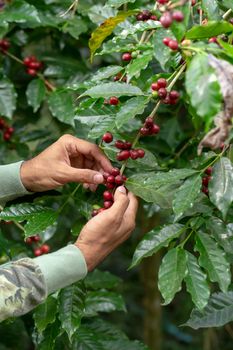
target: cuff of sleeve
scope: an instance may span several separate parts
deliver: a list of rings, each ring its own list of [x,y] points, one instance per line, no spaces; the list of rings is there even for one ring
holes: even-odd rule
[[[47,293],[49,294],[59,289],[63,288],[80,280],[84,278],[87,274],[87,267],[86,262],[83,255],[79,249],[74,245],[69,245],[55,252],[39,257],[33,259],[40,268],[44,276],[46,282],[47,288]]]
[[[23,196],[27,194],[31,194],[26,189],[22,183],[20,176],[20,169],[23,162],[24,161],[19,161],[21,162],[13,163],[8,165],[4,165],[0,166],[1,186],[0,197],[1,201],[3,204],[10,200],[12,200],[18,197]]]

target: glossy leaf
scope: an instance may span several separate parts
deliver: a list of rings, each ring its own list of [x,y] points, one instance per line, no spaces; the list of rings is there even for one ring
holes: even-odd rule
[[[220,34],[231,33],[233,32],[233,25],[228,22],[222,21],[210,22],[210,21],[206,24],[192,27],[186,34],[186,38],[191,40],[196,39],[201,39],[214,37],[220,35]]]
[[[79,126],[80,124],[87,127],[88,137],[88,138],[93,139],[100,137],[106,132],[109,131],[113,131],[115,127],[115,115],[106,115],[86,116],[78,116],[76,115],[74,119],[77,131],[78,129],[79,131]]]
[[[196,244],[195,248],[200,254],[199,260],[199,264],[207,271],[209,277],[212,282],[216,282],[219,284],[220,288],[223,292],[226,292],[230,284],[231,279],[230,270],[230,266],[227,260],[224,252],[218,245],[210,236],[205,233],[198,233],[196,236]]]
[[[209,231],[210,229],[211,234],[222,248],[223,248],[226,253],[232,255],[233,253],[233,233],[225,223],[217,217],[211,216],[206,222],[206,226]]]
[[[128,100],[121,106],[119,111],[116,116],[116,124],[117,128],[120,128],[130,120],[134,118],[136,115],[141,114],[143,113],[145,109],[148,102],[149,102],[148,98],[143,96],[138,96],[140,97],[134,97]]]
[[[199,265],[197,260],[196,257],[187,251],[186,252],[187,273],[185,277],[186,288],[187,286],[187,291],[191,294],[192,300],[196,307],[201,310],[202,309],[207,305],[210,296],[210,292],[208,284],[206,279],[206,275],[202,270]]]
[[[164,305],[169,304],[173,299],[176,293],[181,290],[181,284],[185,276],[186,268],[186,258],[185,251],[180,248],[174,248],[169,250],[162,260],[161,265],[159,269],[159,276],[158,287],[164,299]]]
[[[202,180],[200,174],[197,174],[187,179],[180,187],[177,191],[173,202],[173,208],[175,215],[176,213],[176,218],[182,216],[184,212],[194,205],[194,203],[200,193],[200,191],[202,184]]]
[[[95,82],[110,78],[111,77],[118,74],[118,73],[122,71],[122,67],[121,66],[113,65],[109,65],[111,66],[104,67],[99,69],[92,78],[91,80]]]
[[[146,234],[138,245],[134,253],[131,265],[131,268],[139,264],[141,260],[154,254],[158,251],[163,247],[167,247],[172,240],[180,236],[184,232],[185,226],[180,224],[172,224],[160,228],[156,228]]]
[[[57,219],[58,214],[55,212],[51,210],[47,211],[35,214],[29,218],[25,226],[24,225],[25,233],[25,237],[29,237],[30,236],[35,235],[43,231],[48,227],[54,224],[54,223]]]
[[[115,83],[110,83],[100,84],[89,89],[86,92],[81,95],[84,96],[89,96],[93,98],[101,98],[99,97],[105,98],[109,98],[112,96],[120,97],[121,96],[138,96],[143,95],[143,93],[140,88],[137,87],[132,85],[118,82],[113,82]]]
[[[15,0],[14,3],[13,3],[6,7],[3,12],[0,13],[0,22],[4,21],[11,22],[22,23],[26,23],[28,27],[33,27],[41,23],[39,16],[39,14],[35,6],[29,4],[24,1],[19,0]]]
[[[43,332],[47,327],[50,324],[54,323],[56,319],[57,307],[57,300],[53,296],[49,296],[44,303],[39,305],[35,310],[33,316],[35,323],[36,328],[39,333]]]
[[[131,25],[127,25],[127,27],[123,29],[121,33],[120,32],[119,37],[125,39],[130,35],[134,35],[134,34],[146,31],[149,31],[154,29],[161,28],[161,23],[158,21],[150,20],[146,20],[148,21],[142,21],[135,23]]]
[[[51,209],[44,207],[40,205],[37,205],[25,203],[24,204],[20,204],[12,205],[9,207],[5,207],[0,213],[0,219],[7,221],[11,221],[12,220],[20,222],[30,219],[33,215],[45,212],[49,212]]]
[[[233,291],[228,291],[230,292],[222,293],[223,292],[213,294],[210,299],[208,304],[203,311],[193,310],[191,314],[190,318],[183,326],[188,326],[194,329],[220,327],[232,321],[233,321]]]
[[[141,71],[147,68],[148,64],[152,61],[153,56],[153,52],[147,51],[146,52],[134,59],[131,63],[126,69],[126,73],[129,80],[131,80],[135,75],[136,77],[140,76]]]
[[[85,287],[82,281],[71,285],[61,290],[59,297],[59,318],[61,322],[61,326],[66,332],[71,342],[71,340],[74,334],[80,326],[82,317],[83,317],[85,304],[86,292]]]
[[[107,271],[101,271],[97,269],[96,268],[93,272],[89,273],[85,279],[85,284],[87,288],[96,289],[104,288],[105,289],[110,289],[114,288],[118,286],[121,280],[120,278],[114,275]]]
[[[210,124],[216,114],[221,110],[222,104],[222,97],[219,84],[215,73],[214,69],[210,67],[208,60],[208,56],[204,54],[197,54],[192,60],[190,65],[186,73],[186,89],[189,95],[192,106],[194,107],[198,115],[203,118],[206,124]],[[208,101],[208,103],[205,102]]]
[[[105,3],[109,6],[112,6],[118,8],[125,4],[129,3],[133,3],[137,0],[109,0]]]
[[[53,116],[55,117],[62,122],[71,125],[75,124],[74,123],[74,115],[75,117],[74,110],[74,103],[72,95],[69,92],[65,91],[58,91],[56,90],[50,94],[48,100],[49,108]]]
[[[209,185],[210,199],[213,204],[220,210],[224,218],[225,218],[229,208],[233,201],[233,167],[230,160],[226,157],[222,157],[216,164],[213,171],[212,178]]]
[[[166,70],[167,65],[171,57],[171,51],[168,47],[163,44],[163,39],[166,37],[173,38],[174,40],[174,37],[170,30],[165,30],[161,28],[161,29],[156,30],[155,34],[153,35],[154,51],[154,55],[156,59],[164,70]]]
[[[59,336],[60,332],[60,324],[58,320],[56,320],[56,321],[48,326],[44,332],[43,335],[42,342],[41,340],[37,347],[38,350],[54,350],[56,339]]]
[[[210,20],[215,20],[220,19],[219,13],[219,9],[218,4],[216,0],[203,0],[202,3],[202,7],[205,12],[206,13],[207,13],[209,21]]]
[[[16,105],[16,96],[17,98],[16,92],[12,83],[6,78],[2,78],[4,79],[0,79],[0,114],[8,118],[12,118],[13,112],[15,111]]]
[[[35,114],[39,108],[41,104],[45,97],[46,91],[45,85],[43,81],[40,79],[33,79],[29,84],[26,91],[26,94],[29,105],[33,107],[33,111]]]

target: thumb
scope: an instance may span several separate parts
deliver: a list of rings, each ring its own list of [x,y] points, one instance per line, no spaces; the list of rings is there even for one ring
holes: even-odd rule
[[[116,189],[114,197],[114,202],[112,206],[108,211],[110,212],[110,211],[117,217],[122,217],[128,207],[129,203],[129,199],[128,197],[126,188],[123,186],[121,186]]]
[[[76,182],[92,184],[100,184],[104,182],[104,180],[103,175],[99,172],[93,170],[85,169],[77,169],[70,167],[69,166],[69,170],[67,172],[67,182]]]

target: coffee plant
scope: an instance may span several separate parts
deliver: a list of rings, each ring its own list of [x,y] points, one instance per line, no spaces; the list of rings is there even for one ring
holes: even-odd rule
[[[19,349],[40,349],[91,349],[95,350],[120,349],[161,349],[160,345],[145,336],[145,343],[130,338],[143,338],[136,334],[129,338],[113,324],[118,320],[117,312],[126,311],[126,305],[121,294],[124,290],[122,280],[117,275],[132,277],[130,294],[136,293],[134,283],[140,289],[140,281],[135,276],[140,269],[145,284],[149,278],[154,290],[160,290],[162,305],[174,304],[181,293],[184,312],[181,322],[175,321],[173,327],[183,324],[184,328],[176,332],[176,338],[188,343],[186,332],[189,326],[194,329],[224,326],[233,320],[233,295],[231,277],[231,264],[233,260],[233,156],[231,143],[233,137],[231,120],[233,113],[233,2],[229,0],[84,0],[27,0],[0,0],[0,7],[0,145],[1,165],[33,157],[65,133],[71,134],[98,144],[114,164],[112,174],[103,174],[107,182],[94,193],[84,189],[81,185],[69,184],[58,190],[35,194],[10,202],[1,210],[0,263],[26,256],[38,256],[60,248],[75,240],[86,221],[112,206],[115,187],[123,184],[141,199],[136,234],[121,252],[107,259],[102,268],[89,274],[86,279],[53,294],[30,314],[18,319],[4,322],[0,325],[0,349]],[[147,314],[155,301],[148,296],[151,305],[144,306]],[[190,317],[184,304],[193,305]],[[129,326],[124,329],[134,328],[135,319],[131,318]],[[156,277],[151,278],[150,270],[157,271]],[[138,318],[143,318],[143,311],[138,312]],[[165,340],[163,349],[170,349]],[[174,345],[171,349],[183,349]]]

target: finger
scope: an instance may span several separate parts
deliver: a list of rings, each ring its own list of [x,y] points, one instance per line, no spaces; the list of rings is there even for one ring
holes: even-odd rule
[[[123,186],[121,186],[117,188],[114,196],[114,202],[112,206],[108,211],[110,213],[114,216],[118,218],[122,218],[123,217],[125,212],[128,207],[129,203],[129,198],[127,194],[126,188]]]
[[[136,196],[131,192],[129,192],[128,195],[129,200],[129,204],[127,209],[125,213],[125,217],[128,218],[132,219],[132,221],[135,221],[137,213],[138,207],[138,201]]]
[[[97,185],[103,183],[104,181],[103,175],[99,172],[93,170],[85,169],[78,169],[70,167],[66,167],[69,169],[66,169],[66,178],[67,182],[78,182],[88,184],[95,184]]]

